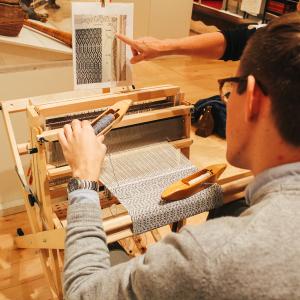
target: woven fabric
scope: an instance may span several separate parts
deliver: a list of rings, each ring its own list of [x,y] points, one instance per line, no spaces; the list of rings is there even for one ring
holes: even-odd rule
[[[101,182],[111,191],[126,208],[133,221],[133,230],[134,234],[139,234],[183,219],[222,205],[222,191],[220,187],[215,184],[200,192],[188,198],[179,201],[167,202],[161,200],[161,194],[165,188],[178,180],[191,174],[197,171],[197,168],[177,150],[167,143],[163,143],[147,147],[143,147],[128,151],[113,154],[106,158],[100,178]]]

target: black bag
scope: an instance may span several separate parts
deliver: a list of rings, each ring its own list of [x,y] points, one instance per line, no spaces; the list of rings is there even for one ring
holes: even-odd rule
[[[214,123],[213,128],[213,132],[223,138],[227,137],[226,136],[226,105],[221,99],[219,95],[218,95],[205,99],[201,99],[195,103],[192,112],[192,123],[196,123],[200,118],[199,125],[198,123],[200,133],[204,131],[200,128],[207,128],[207,124],[203,124],[209,117],[203,118],[202,125],[200,117],[204,115],[206,111],[211,111]],[[210,105],[211,108],[207,109]]]

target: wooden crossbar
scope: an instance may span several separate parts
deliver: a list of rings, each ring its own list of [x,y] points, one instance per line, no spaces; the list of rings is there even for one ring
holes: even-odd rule
[[[115,128],[120,128],[128,126],[136,125],[144,123],[173,117],[186,115],[190,113],[191,106],[181,105],[178,106],[162,109],[153,113],[153,111],[148,112],[144,112],[136,114],[126,115],[121,122],[117,124]],[[55,129],[51,130],[45,131],[36,137],[38,141],[43,140],[50,142],[57,141],[58,139],[58,135],[59,129]]]
[[[176,96],[180,91],[179,87],[170,86],[166,88],[159,88],[151,90],[146,89],[142,89],[134,92],[115,94],[102,95],[97,98],[96,97],[55,103],[43,104],[36,106],[37,112],[45,117],[53,116],[55,115],[73,113],[83,111],[96,109],[102,107],[110,106],[122,100],[130,99],[135,102],[161,98],[173,96]]]
[[[21,236],[15,238],[15,243],[18,248],[45,249],[64,249],[64,244],[66,233],[65,228],[60,228],[56,229],[43,231],[32,234]],[[117,216],[109,220],[103,221],[103,225],[104,229],[107,234],[108,238],[108,244],[124,238],[134,235],[131,229],[132,223],[131,217],[128,215],[123,215],[121,216]]]
[[[51,95],[51,100],[49,100],[49,94],[42,97],[37,97],[39,98],[38,102],[37,100],[30,101],[32,100],[30,98],[26,99],[8,100],[1,103],[2,106],[6,104],[6,110],[10,113],[15,113],[22,112],[26,111],[27,107],[30,103],[37,106],[50,104],[52,105],[56,105],[60,103],[67,103],[70,101],[96,101],[102,99],[102,97],[107,98],[112,97],[117,94],[124,95],[128,95],[129,96],[138,92],[140,93],[144,93],[150,90],[153,91],[158,91],[164,89],[176,89],[178,92],[180,88],[173,85],[160,85],[158,86],[141,88],[124,93],[122,92],[116,93],[112,93],[100,94],[97,96],[87,96],[85,95],[81,97],[76,96],[72,93],[68,92],[57,94],[57,100],[53,100],[53,95]]]

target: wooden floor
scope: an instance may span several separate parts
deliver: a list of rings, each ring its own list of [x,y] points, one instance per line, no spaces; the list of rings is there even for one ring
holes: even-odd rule
[[[34,299],[50,299],[50,293],[46,284],[46,280],[42,274],[42,269],[37,251],[33,250],[16,250],[13,245],[13,238],[16,234],[16,228],[22,227],[25,232],[31,232],[27,221],[27,217],[25,213],[17,214],[0,218],[0,300],[13,299],[13,300]]]

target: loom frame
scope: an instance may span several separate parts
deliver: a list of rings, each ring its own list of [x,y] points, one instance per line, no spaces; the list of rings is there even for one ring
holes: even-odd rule
[[[171,144],[180,149],[188,158],[189,154],[189,148],[192,143],[190,136],[190,125],[191,121],[190,110],[191,106],[184,102],[184,96],[179,87],[168,85],[164,85],[120,93],[108,93],[102,94],[97,97],[88,97],[35,105],[28,99],[6,101],[1,103],[4,120],[9,142],[16,168],[22,187],[25,208],[27,213],[32,233],[15,237],[15,245],[19,248],[31,248],[38,249],[41,262],[53,299],[63,299],[61,276],[60,270],[63,263],[63,254],[61,250],[64,249],[65,231],[66,221],[61,221],[54,210],[51,198],[66,195],[66,187],[62,187],[50,195],[49,180],[70,174],[70,167],[53,168],[47,164],[45,143],[40,142],[42,137],[50,141],[57,140],[57,130],[47,131],[42,130],[43,118],[59,114],[89,110],[112,105],[121,100],[129,99],[135,102],[149,100],[164,97],[172,97],[174,101],[174,107],[167,108],[160,111],[153,111],[126,116],[117,127],[129,126],[133,124],[143,123],[175,116],[183,116],[186,139],[176,141]],[[116,216],[109,216],[104,218],[103,225],[107,235],[108,243],[119,241],[124,246],[130,247],[136,251],[142,252],[144,247],[141,242],[141,237],[137,236],[133,239],[127,239],[133,236],[131,218],[122,208],[116,207],[121,212]],[[15,112],[27,112],[27,116],[29,131],[29,142],[17,143],[16,136],[13,126],[12,116]],[[32,152],[30,156],[34,182],[31,187],[28,185],[21,156],[29,154]],[[157,230],[153,230],[152,235],[156,241],[161,238]]]

